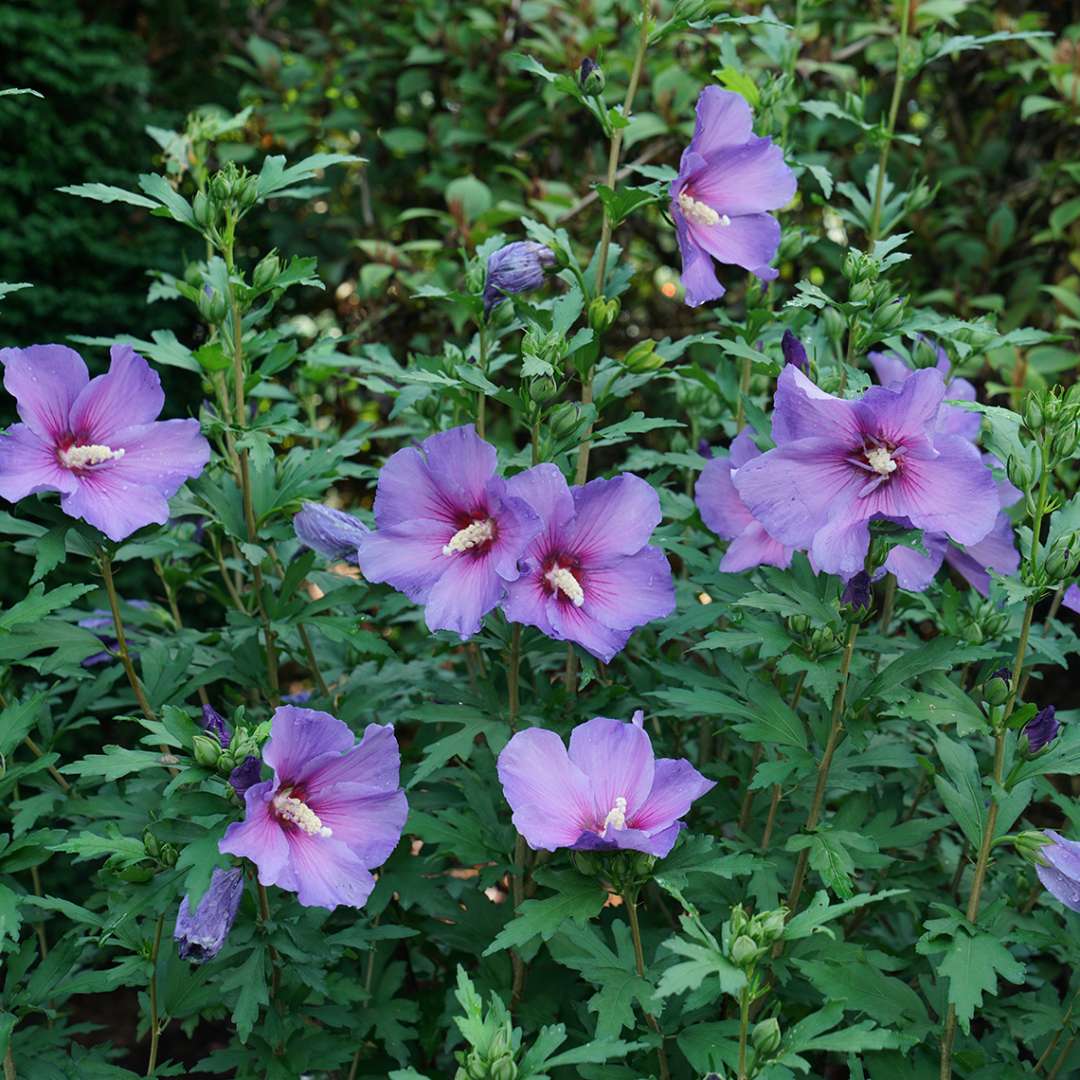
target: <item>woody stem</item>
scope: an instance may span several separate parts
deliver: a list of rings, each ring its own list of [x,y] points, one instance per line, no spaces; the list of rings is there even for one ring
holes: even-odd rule
[[[124,671],[132,688],[141,711],[148,720],[156,720],[156,715],[147,698],[130,656],[113,575],[111,556],[107,551],[102,551],[99,562],[107,594],[117,642],[117,648]]]

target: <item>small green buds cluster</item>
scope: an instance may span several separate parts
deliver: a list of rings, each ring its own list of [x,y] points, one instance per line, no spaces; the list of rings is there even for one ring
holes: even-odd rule
[[[549,425],[552,436],[558,440],[567,438],[574,434],[582,423],[582,417],[580,407],[577,403],[567,402],[556,406],[551,412],[549,420]]]
[[[651,878],[657,857],[644,852],[626,850],[622,851],[572,851],[572,860],[579,872],[587,876],[596,878],[603,882],[610,891],[619,895],[634,894]]]
[[[737,966],[745,970],[752,969],[758,961],[783,934],[787,915],[786,907],[758,913],[749,917],[741,905],[736,905],[732,910],[731,917],[725,925],[723,934],[729,959]]]
[[[521,346],[523,360],[527,367],[554,370],[560,365],[566,348],[565,336],[556,332],[544,333],[534,326],[523,335]]]
[[[1059,384],[1049,388],[1029,392],[1024,401],[1022,412],[1024,426],[1036,442],[1042,445],[1050,468],[1054,468],[1072,459],[1080,444],[1080,394],[1074,386],[1065,391]]]
[[[518,1067],[515,1061],[516,1038],[509,1017],[505,1017],[494,1029],[492,1033],[469,1051],[458,1051],[455,1056],[460,1066],[455,1074],[455,1080],[517,1080]],[[487,1024],[483,1035],[487,1036]]]
[[[617,319],[621,309],[620,301],[616,298],[609,299],[599,295],[590,302],[588,310],[588,319],[591,329],[598,334],[602,334],[612,327]]]
[[[1049,583],[1055,584],[1067,581],[1076,575],[1077,570],[1080,566],[1080,532],[1071,532],[1058,536],[1051,544],[1047,552],[1043,568]]]
[[[1027,830],[1012,836],[1012,844],[1017,854],[1033,865],[1047,865],[1042,855],[1042,849],[1052,841],[1042,832],[1037,830]]]

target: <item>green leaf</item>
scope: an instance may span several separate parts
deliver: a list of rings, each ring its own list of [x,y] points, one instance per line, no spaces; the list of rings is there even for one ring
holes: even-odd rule
[[[365,159],[353,155],[330,153],[318,153],[310,156],[291,166],[286,167],[286,159],[282,156],[270,156],[265,159],[258,177],[258,193],[261,199],[276,193],[280,198],[283,191],[293,185],[315,177],[323,170],[336,164],[361,162]]]
[[[64,585],[45,594],[43,585],[39,583],[31,588],[26,597],[0,615],[0,631],[7,631],[21,625],[38,623],[46,615],[54,611],[68,607],[86,593],[94,591],[95,586],[91,584],[79,585],[74,584]]]
[[[121,202],[147,209],[155,209],[159,204],[153,200],[142,195],[117,187],[100,183],[87,183],[78,185],[57,188],[59,192],[90,199],[104,203]]]
[[[849,1011],[862,1012],[882,1024],[895,1025],[899,1017],[905,1016],[925,1022],[927,1018],[926,1008],[918,994],[905,981],[887,975],[864,960],[859,962],[832,962],[828,960],[797,960],[793,962],[828,1001],[844,1002]]]
[[[643,206],[662,201],[663,197],[644,188],[622,188],[614,189],[599,183],[595,189],[600,200],[604,206],[613,227],[617,226],[638,209]]]
[[[19,910],[19,898],[16,893],[5,885],[0,884],[0,943],[6,937],[10,937],[14,941],[18,941],[20,927],[22,920]]]
[[[221,984],[223,990],[239,989],[239,993],[232,1011],[232,1019],[241,1042],[245,1044],[258,1018],[260,1006],[269,1004],[266,982],[265,952],[261,945],[251,952],[245,962],[222,979]]]
[[[941,733],[936,742],[938,755],[945,769],[948,779],[940,775],[935,776],[935,785],[948,811],[973,846],[977,848],[981,842],[985,819],[983,789],[977,760],[974,753],[967,744],[953,741]]]
[[[55,526],[38,539],[35,546],[36,552],[35,562],[30,582],[31,586],[39,581],[64,560],[66,552],[66,539],[70,526],[67,522]]]
[[[23,701],[11,703],[0,713],[0,758],[10,755],[19,744],[32,729],[45,699],[44,693],[38,693]]]
[[[969,1034],[971,1021],[977,1008],[982,1005],[984,993],[996,994],[998,976],[1016,984],[1024,982],[1025,966],[1015,959],[997,938],[985,932],[969,930],[964,924],[960,924],[951,945],[946,951],[938,967],[938,976],[949,978],[948,1001],[955,1006],[957,1018],[963,1031]]]
[[[61,772],[81,776],[99,776],[108,781],[115,780],[131,773],[150,768],[165,768],[161,753],[118,746],[113,744],[103,747],[104,753],[89,755],[79,761],[70,763],[62,767]]]
[[[488,956],[506,949],[520,947],[539,935],[546,942],[564,927],[567,920],[583,923],[597,915],[604,905],[606,894],[594,880],[572,871],[543,870],[534,875],[537,881],[556,891],[555,895],[541,900],[527,900],[519,907],[517,916],[504,927],[485,950],[482,956]]]
[[[805,910],[796,915],[787,923],[783,935],[783,940],[798,940],[808,936],[826,924],[839,918],[867,904],[880,902],[891,897],[906,893],[907,889],[891,889],[872,894],[861,894],[837,904],[830,904],[828,894],[823,890],[818,892]]]

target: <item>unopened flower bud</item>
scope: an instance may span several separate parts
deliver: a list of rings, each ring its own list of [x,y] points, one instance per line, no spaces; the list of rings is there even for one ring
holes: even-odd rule
[[[202,706],[201,717],[200,721],[203,728],[211,735],[215,736],[223,749],[228,747],[230,743],[230,735],[228,726],[223,716],[208,703]]]
[[[870,301],[873,295],[873,287],[869,281],[858,281],[849,289],[849,300],[854,303],[866,303]]]
[[[529,396],[532,401],[542,405],[552,400],[558,394],[558,387],[555,380],[550,376],[541,376],[531,380],[529,384]]]
[[[829,307],[824,310],[823,319],[826,332],[831,341],[838,342],[842,339],[847,327],[846,322],[843,316],[836,308]]]
[[[491,1063],[489,1072],[490,1080],[516,1080],[518,1073],[517,1067],[512,1056],[505,1055]]]
[[[215,208],[206,193],[200,189],[194,197],[192,205],[194,219],[201,228],[206,228],[212,225],[216,220]]]
[[[236,199],[241,210],[247,210],[254,206],[258,200],[258,181],[257,177],[249,174],[244,177],[237,186]]]
[[[222,750],[216,739],[205,735],[195,735],[192,739],[193,754],[197,763],[207,768],[216,768]]]
[[[606,81],[603,71],[600,67],[592,58],[587,57],[581,61],[578,74],[578,82],[584,94],[594,97],[599,96],[605,89]]]
[[[260,290],[268,287],[281,273],[281,261],[274,251],[265,256],[256,265],[253,271],[252,280],[255,288]]]
[[[193,914],[186,895],[181,902],[173,935],[181,959],[200,964],[212,959],[219,953],[234,922],[243,893],[243,871],[238,868],[226,869],[214,868],[210,884]]]
[[[570,436],[578,427],[581,422],[581,417],[579,406],[575,403],[567,402],[558,406],[552,411],[549,422],[552,433],[555,438],[564,438]]]
[[[731,934],[736,937],[744,933],[750,925],[750,919],[741,904],[737,904],[732,909],[729,921]]]
[[[785,330],[782,339],[781,346],[785,363],[793,366],[805,374],[809,374],[809,363],[806,350],[799,338],[789,330]]]
[[[778,1020],[773,1017],[761,1021],[753,1027],[750,1038],[752,1046],[760,1056],[765,1057],[772,1055],[779,1049],[781,1042],[781,1030]]]
[[[664,362],[663,358],[655,352],[655,341],[650,338],[639,342],[630,349],[622,359],[622,364],[631,372],[635,374],[643,374],[657,369],[663,366]]]
[[[599,295],[591,301],[588,310],[588,318],[590,327],[598,334],[605,333],[616,321],[621,309],[620,301],[616,298],[608,299]]]
[[[483,289],[484,310],[486,315],[508,295],[534,290],[543,284],[545,270],[555,264],[556,259],[554,253],[544,245],[533,241],[517,241],[503,246],[491,254],[487,260],[486,279]]]
[[[1055,717],[1056,710],[1054,705],[1049,705],[1040,710],[1036,714],[1023,728],[1022,735],[1027,741],[1027,750],[1030,755],[1037,754],[1057,738],[1060,730],[1060,723]]]
[[[1011,673],[1008,669],[1002,668],[995,672],[984,685],[982,693],[983,699],[988,705],[997,706],[1005,703],[1010,693]]]
[[[746,934],[742,934],[735,938],[731,945],[730,958],[737,966],[743,967],[751,965],[759,954],[759,947],[753,939]]]
[[[854,614],[870,609],[872,593],[870,575],[865,571],[859,571],[846,582],[841,598],[841,604],[850,607]]]
[[[300,543],[332,562],[343,561],[357,565],[359,545],[371,530],[351,514],[321,504],[307,502],[293,518],[293,529]]]
[[[806,633],[811,624],[809,616],[802,614],[797,614],[790,616],[787,620],[787,624],[788,628],[792,633],[800,635]]]
[[[782,908],[769,912],[759,923],[759,936],[763,943],[770,944],[778,939],[783,934],[786,923],[787,908]]]
[[[1034,433],[1040,431],[1045,420],[1042,404],[1039,399],[1039,395],[1034,392],[1029,392],[1024,405],[1023,414],[1024,423],[1028,429]]]
[[[153,858],[158,858],[161,850],[160,844],[151,830],[148,828],[144,830],[143,839],[144,849],[149,856]]]
[[[902,299],[898,298],[878,309],[874,317],[875,325],[881,333],[888,333],[897,328],[903,320],[905,314],[904,303]]]
[[[170,867],[175,866],[178,858],[178,853],[174,845],[167,842],[162,844],[159,857],[159,861],[165,866]]]
[[[861,256],[855,249],[849,248],[842,262],[842,273],[849,281],[853,280],[860,273],[861,267]]]

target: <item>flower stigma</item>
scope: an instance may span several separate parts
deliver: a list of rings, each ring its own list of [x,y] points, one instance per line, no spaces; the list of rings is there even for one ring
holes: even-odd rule
[[[287,788],[277,793],[273,799],[273,807],[280,818],[296,826],[308,835],[324,837],[330,837],[333,830],[323,825],[317,814],[302,800],[291,796],[292,788]]]
[[[678,196],[679,206],[687,220],[693,224],[704,226],[714,226],[718,224],[725,227],[731,224],[730,218],[725,214],[721,214],[711,207],[703,202],[696,200],[685,192],[681,192]]]
[[[599,834],[601,838],[605,837],[609,827],[620,829],[625,829],[626,825],[626,818],[627,800],[620,796],[615,799],[614,805],[605,818],[602,828]]]
[[[491,541],[494,537],[494,522],[490,518],[474,521],[467,526],[457,531],[447,544],[442,548],[442,554],[446,556],[465,551]]]
[[[555,563],[544,575],[544,579],[554,592],[561,592],[572,602],[575,607],[581,607],[584,603],[584,591],[581,585],[570,570]]]
[[[888,449],[883,446],[876,446],[864,451],[865,456],[871,468],[883,477],[890,475],[897,469],[897,465]]]
[[[92,444],[90,445],[74,445],[57,451],[57,456],[61,464],[70,469],[81,469],[91,467],[112,460],[118,460],[124,456],[125,450],[121,448],[114,450],[105,445]]]

